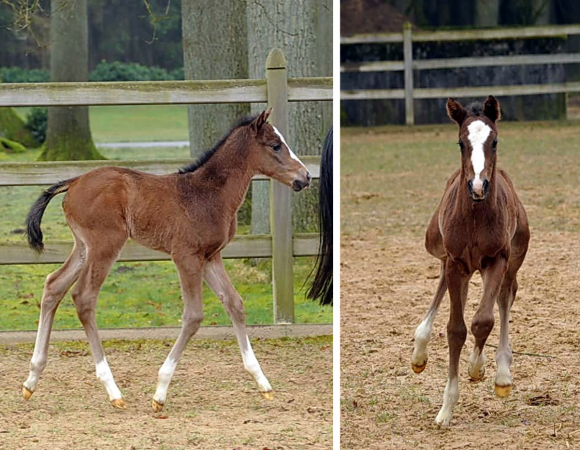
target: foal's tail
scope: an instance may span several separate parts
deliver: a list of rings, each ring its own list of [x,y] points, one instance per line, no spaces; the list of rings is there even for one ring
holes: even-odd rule
[[[53,197],[68,190],[71,183],[79,177],[63,181],[62,181],[46,189],[36,201],[31,208],[26,219],[27,231],[27,235],[29,246],[40,254],[44,249],[43,236],[40,226],[43,215],[49,203]]]
[[[316,263],[316,273],[311,287],[308,293],[308,297],[314,300],[318,298],[322,305],[328,305],[333,303],[333,217],[332,213],[333,205],[333,128],[331,127],[326,137],[323,148],[320,171],[319,206],[320,240],[320,251]]]

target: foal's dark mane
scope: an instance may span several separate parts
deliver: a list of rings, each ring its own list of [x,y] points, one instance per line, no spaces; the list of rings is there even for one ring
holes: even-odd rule
[[[212,148],[205,151],[192,163],[178,170],[178,174],[185,174],[193,172],[198,169],[210,160],[210,159],[223,144],[234,131],[239,128],[250,124],[256,119],[257,115],[253,116],[247,116],[243,117],[237,121],[234,125]]]

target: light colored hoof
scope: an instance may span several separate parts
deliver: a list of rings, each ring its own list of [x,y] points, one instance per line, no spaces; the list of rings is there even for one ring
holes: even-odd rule
[[[417,374],[421,373],[426,367],[427,361],[426,361],[422,364],[424,365],[417,365],[412,363],[412,367],[413,371]]]
[[[23,398],[27,401],[30,399],[33,394],[33,391],[30,390],[25,386],[22,387],[22,392]]]
[[[115,399],[110,401],[112,406],[118,409],[127,409],[126,403],[125,402],[123,398],[119,398],[121,399]]]
[[[440,411],[437,416],[435,420],[435,424],[441,427],[445,427],[449,426],[452,418],[452,414],[450,413],[446,413],[442,411]]]
[[[269,392],[260,392],[260,393],[264,399],[271,401],[274,399],[274,396],[272,391],[267,391]]]
[[[503,398],[505,398],[509,396],[511,392],[512,387],[511,385],[501,386],[500,386],[496,384],[495,387],[495,393],[498,397]]]
[[[469,372],[469,376],[471,381],[482,381],[485,375],[485,366],[482,366],[478,372],[479,373],[474,374],[470,369]]]
[[[162,411],[164,407],[164,404],[158,402],[154,399],[153,399],[151,404],[154,412],[157,413]]]

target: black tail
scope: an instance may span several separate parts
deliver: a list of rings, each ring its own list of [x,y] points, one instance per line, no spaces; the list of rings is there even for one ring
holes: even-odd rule
[[[308,293],[308,297],[314,300],[319,299],[321,305],[333,305],[333,234],[332,234],[333,222],[333,128],[331,127],[326,137],[323,148],[320,171],[319,206],[320,240],[320,251],[316,263],[316,271],[313,283]]]
[[[67,191],[71,182],[77,178],[73,178],[58,183],[45,190],[32,206],[26,219],[28,243],[31,248],[39,253],[40,253],[44,250],[43,239],[43,235],[40,226],[42,218],[48,204],[54,196]]]

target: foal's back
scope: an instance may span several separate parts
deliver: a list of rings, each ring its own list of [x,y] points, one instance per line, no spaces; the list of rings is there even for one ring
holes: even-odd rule
[[[63,207],[68,223],[72,230],[84,240],[95,238],[123,241],[130,238],[148,247],[171,253],[174,246],[199,243],[199,235],[211,225],[213,233],[222,241],[229,228],[230,224],[223,230],[215,229],[213,202],[208,201],[205,207],[195,208],[195,199],[203,195],[206,201],[216,192],[209,186],[197,186],[188,179],[187,192],[184,192],[184,181],[190,175],[180,174],[154,175],[130,169],[113,167],[102,167],[89,172],[72,181],[63,202]]]

